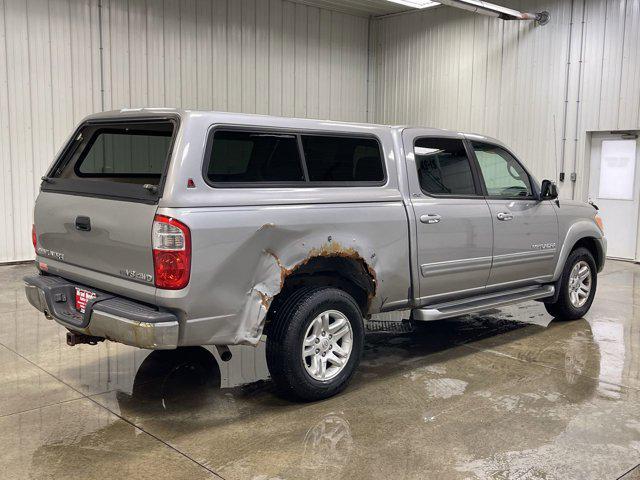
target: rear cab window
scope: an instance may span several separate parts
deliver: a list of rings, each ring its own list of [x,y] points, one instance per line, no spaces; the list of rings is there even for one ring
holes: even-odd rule
[[[295,132],[252,129],[228,129],[220,127],[213,130],[209,137],[203,169],[205,180],[214,187],[255,186],[264,187],[295,186],[300,187],[329,186],[383,185],[387,178],[380,143],[376,137],[340,134],[312,134]]]
[[[177,128],[177,120],[143,120],[88,123],[79,128],[42,184],[43,191],[56,191],[73,194],[102,196],[155,203],[161,194],[166,170]]]

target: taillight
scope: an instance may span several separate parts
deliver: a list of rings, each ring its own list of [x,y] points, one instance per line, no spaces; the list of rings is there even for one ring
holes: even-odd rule
[[[32,241],[34,249],[34,250],[37,254],[37,237],[35,224],[32,224]]]
[[[189,281],[191,258],[191,241],[189,228],[181,222],[172,218],[162,215],[155,215],[152,231],[152,237],[155,283],[158,288],[175,290],[185,288]]]

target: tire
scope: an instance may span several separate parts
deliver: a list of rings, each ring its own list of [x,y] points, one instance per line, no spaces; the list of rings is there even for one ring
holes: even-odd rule
[[[571,252],[566,262],[558,285],[559,291],[557,299],[554,303],[545,303],[545,307],[548,313],[558,320],[575,320],[581,318],[587,313],[591,306],[595,295],[597,284],[597,271],[594,259],[591,253],[586,248],[578,248]],[[583,271],[584,267],[587,266],[589,270],[589,288],[586,297],[581,296],[584,294],[572,293],[577,286],[572,276],[572,272],[577,269],[578,264],[582,266],[578,269]],[[584,292],[584,288],[579,291]],[[583,287],[585,283],[583,280]]]
[[[360,361],[363,349],[364,337],[364,325],[360,308],[350,295],[339,289],[327,287],[304,287],[291,294],[271,312],[271,317],[267,329],[266,353],[267,363],[271,376],[280,394],[289,399],[308,401],[321,400],[337,394],[345,388],[353,375]],[[341,359],[346,359],[341,366],[337,365]],[[324,362],[324,375],[321,373]]]

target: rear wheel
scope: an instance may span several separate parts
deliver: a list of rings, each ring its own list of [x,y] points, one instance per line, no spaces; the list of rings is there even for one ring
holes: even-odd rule
[[[342,290],[326,287],[301,289],[293,293],[280,305],[274,311],[267,329],[267,362],[271,376],[280,392],[289,397],[306,401],[319,400],[335,395],[345,388],[358,366],[363,349],[364,331],[362,315],[358,306],[352,297]]]
[[[556,303],[545,303],[546,310],[555,318],[562,320],[573,320],[583,317],[590,308],[595,295],[597,283],[597,271],[592,254],[586,248],[579,248],[571,252],[565,264],[558,288],[560,289]]]

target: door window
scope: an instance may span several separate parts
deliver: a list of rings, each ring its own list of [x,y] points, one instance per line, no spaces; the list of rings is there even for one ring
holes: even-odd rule
[[[488,195],[495,197],[505,197],[509,198],[518,197],[528,197],[532,196],[532,191],[529,176],[521,165],[511,154],[501,147],[477,142],[471,142],[484,180]]]
[[[634,200],[636,145],[636,140],[602,140],[599,185],[597,198],[602,199],[625,200]]]
[[[443,195],[476,195],[476,191],[471,166],[463,141],[459,139],[433,138],[419,138],[415,141],[414,150],[420,186],[426,194]]]

